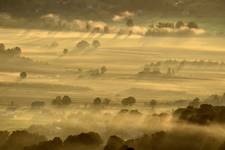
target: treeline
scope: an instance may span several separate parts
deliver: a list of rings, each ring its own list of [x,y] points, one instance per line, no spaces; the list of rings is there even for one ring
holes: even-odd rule
[[[19,57],[21,55],[22,51],[20,47],[8,48],[6,48],[4,44],[0,43],[0,56],[4,56],[5,58],[5,56],[10,57]]]
[[[182,11],[192,15],[210,15],[214,14],[223,15],[224,9],[225,4],[224,0],[216,0],[212,1],[208,0],[195,0],[197,1],[183,0],[179,1],[175,0],[131,0],[133,1],[127,0],[118,1],[112,0],[37,0],[0,0],[0,12],[6,12],[11,14],[15,16],[24,17],[38,17],[45,14],[50,13],[55,13],[67,16],[74,14],[78,16],[96,15],[100,17],[108,17],[116,12],[123,10],[129,10],[134,11],[139,9],[149,11],[153,11],[166,14],[171,13],[175,15],[180,15]]]
[[[114,135],[109,137],[106,143],[98,133],[93,132],[83,133],[76,135],[69,135],[64,141],[60,137],[56,137],[52,140],[48,140],[44,137],[36,134],[32,134],[26,131],[15,131],[11,133],[7,131],[0,131],[0,149],[3,150],[182,150],[219,150],[224,150],[225,145],[224,139],[220,139],[214,136],[208,136],[207,133],[199,131],[191,132],[189,131],[179,130],[166,131],[161,131],[151,134],[147,134],[137,138],[125,140],[118,136]]]

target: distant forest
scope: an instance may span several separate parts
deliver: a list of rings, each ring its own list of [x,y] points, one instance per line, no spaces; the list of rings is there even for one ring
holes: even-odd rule
[[[217,17],[225,16],[225,0],[0,0],[0,13],[7,13],[15,17],[28,18],[32,18],[39,17],[45,14],[52,13],[59,14],[65,17],[75,16],[78,17],[86,17],[95,18],[96,15],[101,18],[106,19],[116,13],[125,10],[141,12],[148,14],[152,13],[157,14],[157,13],[162,14],[174,16],[174,15],[178,16],[182,15],[202,17],[213,16],[219,16]]]

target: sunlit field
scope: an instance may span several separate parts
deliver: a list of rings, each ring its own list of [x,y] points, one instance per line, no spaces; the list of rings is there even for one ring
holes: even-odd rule
[[[224,67],[199,67],[183,69],[177,73],[175,77],[171,78],[153,77],[142,79],[137,76],[138,72],[142,71],[145,64],[160,61],[171,60],[186,61],[198,61],[202,60],[207,61],[225,62],[225,43],[224,38],[208,37],[186,37],[179,38],[157,37],[142,37],[137,35],[129,36],[119,36],[111,34],[104,35],[100,34],[69,32],[56,32],[32,30],[1,29],[0,41],[4,43],[8,47],[13,47],[17,46],[21,47],[23,51],[22,56],[32,59],[35,63],[31,66],[21,65],[10,65],[7,69],[7,62],[2,62],[0,69],[0,81],[1,102],[6,105],[8,100],[12,99],[19,104],[24,103],[28,104],[35,100],[41,100],[48,101],[60,94],[69,95],[73,98],[75,102],[90,102],[95,96],[104,97],[110,97],[116,103],[120,103],[120,99],[127,96],[134,96],[138,98],[138,102],[144,102],[150,99],[167,100],[173,100],[193,98],[196,96],[204,97],[214,93],[220,93],[224,92],[224,86],[225,82],[224,77]],[[97,49],[79,50],[76,49],[76,43],[82,40],[93,41],[95,38],[101,42],[101,47]],[[100,77],[91,77],[85,74],[85,71],[102,67],[107,66],[107,73]],[[19,74],[22,70],[28,72],[28,79],[21,81],[19,79]],[[62,52],[65,48],[70,51],[68,55],[63,55]],[[78,68],[84,69],[84,73],[80,74],[77,72]]]

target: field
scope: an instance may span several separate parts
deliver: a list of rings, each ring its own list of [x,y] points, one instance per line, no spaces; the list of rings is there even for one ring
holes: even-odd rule
[[[121,98],[129,96],[136,96],[139,102],[145,102],[151,99],[164,100],[173,100],[194,98],[195,96],[205,97],[211,94],[220,94],[224,92],[224,87],[225,83],[224,76],[225,72],[224,68],[218,67],[207,68],[203,67],[198,67],[181,70],[177,75],[180,77],[169,78],[153,77],[146,79],[136,77],[137,73],[143,70],[144,65],[148,63],[167,60],[181,60],[193,61],[197,60],[225,62],[225,45],[224,38],[206,37],[171,38],[153,37],[148,38],[136,36],[123,36],[82,33],[70,32],[53,32],[33,30],[0,29],[0,41],[8,47],[13,47],[18,46],[22,48],[22,56],[32,59],[34,62],[31,66],[10,63],[7,69],[7,62],[1,62],[0,73],[0,82],[1,104],[7,104],[11,99],[19,104],[24,103],[30,103],[36,100],[42,100],[47,101],[51,100],[58,95],[69,95],[73,98],[74,102],[91,102],[94,97],[109,97],[115,102],[119,103]],[[97,38],[101,43],[101,47],[97,49],[79,50],[75,49],[76,43],[82,40],[92,41]],[[77,70],[80,68],[85,71],[102,67],[107,66],[107,72],[103,76],[94,78],[84,74],[80,75]],[[28,78],[22,81],[18,80],[20,71],[28,71]],[[71,52],[63,56],[62,51],[66,48]]]

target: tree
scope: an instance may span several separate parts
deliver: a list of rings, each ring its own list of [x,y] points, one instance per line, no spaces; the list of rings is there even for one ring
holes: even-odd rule
[[[93,104],[96,105],[100,105],[102,102],[101,98],[98,97],[94,99]]]
[[[129,27],[133,27],[134,26],[134,22],[133,19],[129,18],[130,19],[127,19],[126,25]]]
[[[107,71],[107,68],[104,66],[102,66],[100,70],[102,75],[103,74]]]
[[[131,106],[135,104],[136,103],[136,99],[135,98],[130,96],[131,97],[129,97],[122,99],[121,103],[126,106]]]
[[[87,41],[81,40],[83,41],[78,42],[76,46],[78,49],[85,49],[89,47],[90,45]]]
[[[13,47],[14,56],[20,56],[22,52],[21,48],[19,47],[15,47],[14,49]]]
[[[92,42],[92,46],[95,48],[99,48],[101,45],[99,41],[97,40],[95,40]]]
[[[22,79],[26,79],[27,77],[27,73],[25,72],[21,72],[20,75],[21,80]]]
[[[5,45],[2,43],[0,43],[0,52],[5,51]]]
[[[154,100],[151,100],[149,104],[150,104],[151,108],[154,109],[157,104],[157,101],[153,99]]]
[[[200,100],[197,96],[194,100],[189,103],[189,106],[195,107],[193,108],[199,107],[200,103]]]
[[[52,100],[52,105],[61,105],[62,104],[61,101],[62,103],[61,96],[57,96],[56,98]]]
[[[64,49],[63,52],[64,55],[68,54],[69,50],[68,52],[68,49]]]
[[[62,104],[65,105],[70,105],[72,102],[71,98],[68,96],[64,96],[62,99]]]
[[[184,22],[182,21],[177,21],[175,24],[175,28],[179,29],[185,26]]]
[[[45,106],[45,102],[41,101],[34,101],[33,103],[32,101],[31,107],[34,108],[41,108]]]

